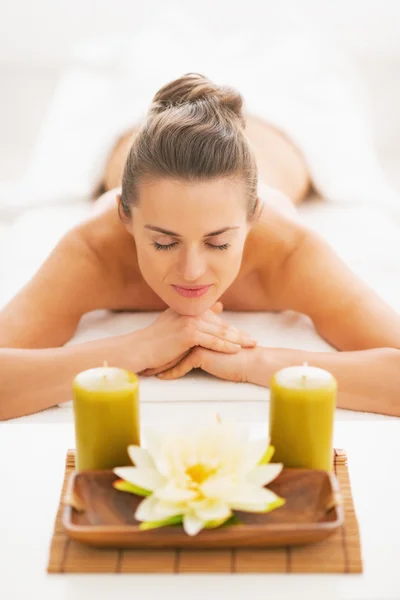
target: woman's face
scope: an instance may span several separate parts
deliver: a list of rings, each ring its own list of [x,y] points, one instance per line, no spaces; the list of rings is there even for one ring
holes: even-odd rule
[[[208,309],[216,302],[235,279],[239,271],[245,242],[249,227],[246,215],[244,184],[223,178],[199,183],[189,183],[177,180],[165,179],[140,184],[139,195],[139,205],[132,208],[132,219],[127,227],[135,239],[139,266],[144,279],[163,301],[180,314],[196,316]]]

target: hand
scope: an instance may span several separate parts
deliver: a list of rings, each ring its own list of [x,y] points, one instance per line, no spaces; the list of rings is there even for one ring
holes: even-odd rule
[[[159,369],[174,365],[185,356],[194,346],[199,346],[222,353],[227,353],[231,354],[239,352],[243,348],[253,348],[256,343],[245,333],[221,319],[219,315],[223,308],[221,303],[216,303],[213,308],[207,311],[198,317],[180,315],[171,309],[165,311],[148,327],[140,331],[135,343],[143,358],[141,362],[144,366],[139,374],[149,374],[149,369]]]
[[[149,377],[157,375],[172,368],[181,362],[181,360],[191,353],[194,349],[192,348],[180,355],[168,363],[162,366],[156,368],[152,368],[146,369],[138,373],[140,376]]]
[[[167,368],[164,372],[157,374],[160,379],[176,379],[182,377],[193,369],[198,368],[215,376],[222,379],[238,382],[245,382],[249,381],[249,371],[251,366],[257,358],[257,354],[261,349],[258,347],[241,349],[240,352],[233,354],[226,354],[198,347],[192,350],[177,364],[171,368]]]

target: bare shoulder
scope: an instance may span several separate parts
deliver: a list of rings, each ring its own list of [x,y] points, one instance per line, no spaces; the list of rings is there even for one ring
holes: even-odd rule
[[[82,315],[93,310],[105,308],[118,308],[124,287],[123,268],[119,265],[125,251],[123,244],[128,242],[119,228],[110,205],[66,233],[31,279],[0,312],[0,347],[27,348],[55,347],[65,344],[72,336]]]
[[[263,194],[261,208],[259,216],[253,226],[246,245],[245,252],[248,256],[248,261],[258,273],[263,289],[267,292],[269,300],[273,299],[274,291],[279,287],[279,281],[284,275],[283,267],[302,242],[308,230],[301,220],[295,206],[286,196],[275,190]]]
[[[400,316],[376,292],[354,273],[322,236],[299,221],[271,207],[266,209],[259,225],[259,247],[265,255],[261,260],[258,256],[259,280],[272,310],[292,310],[308,315],[311,319],[319,334],[334,347],[342,351],[351,351],[383,347],[392,348],[400,348]]]
[[[100,267],[111,275],[113,274],[115,279],[120,278],[122,283],[128,274],[134,274],[137,269],[136,248],[134,240],[120,220],[118,212],[117,195],[120,189],[116,188],[102,195],[96,202],[96,206],[91,216],[81,224],[80,231],[82,237],[93,255],[94,259]]]

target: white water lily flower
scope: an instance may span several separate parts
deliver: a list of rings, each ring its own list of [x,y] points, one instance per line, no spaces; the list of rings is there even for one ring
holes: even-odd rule
[[[167,524],[169,519],[175,521],[181,515],[185,532],[189,535],[194,535],[212,523],[219,525],[231,518],[233,510],[257,512],[267,512],[284,504],[284,500],[265,487],[278,476],[282,469],[283,464],[266,464],[272,455],[267,439],[251,441],[246,430],[234,423],[218,422],[206,425],[186,427],[184,432],[180,431],[163,434],[148,428],[145,436],[147,449],[137,446],[128,446],[128,453],[135,467],[116,467],[113,472],[133,487],[130,491],[142,490],[147,496],[136,509],[135,518],[149,525],[159,526]]]

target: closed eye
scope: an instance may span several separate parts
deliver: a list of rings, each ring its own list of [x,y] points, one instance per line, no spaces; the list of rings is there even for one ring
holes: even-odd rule
[[[225,250],[229,248],[230,244],[226,243],[222,245],[215,245],[207,243],[207,245],[211,248],[221,250]]]
[[[179,242],[174,242],[170,244],[165,245],[157,243],[158,242],[153,242],[153,244],[156,250],[164,251],[168,250],[172,250],[178,243]],[[206,243],[207,246],[212,249],[221,250],[225,250],[229,248],[230,244],[227,243],[222,245],[215,245],[208,243]]]
[[[153,242],[153,244],[157,251],[158,250],[170,250],[175,246],[177,245],[177,242],[172,243],[167,245],[163,245],[156,242]]]

